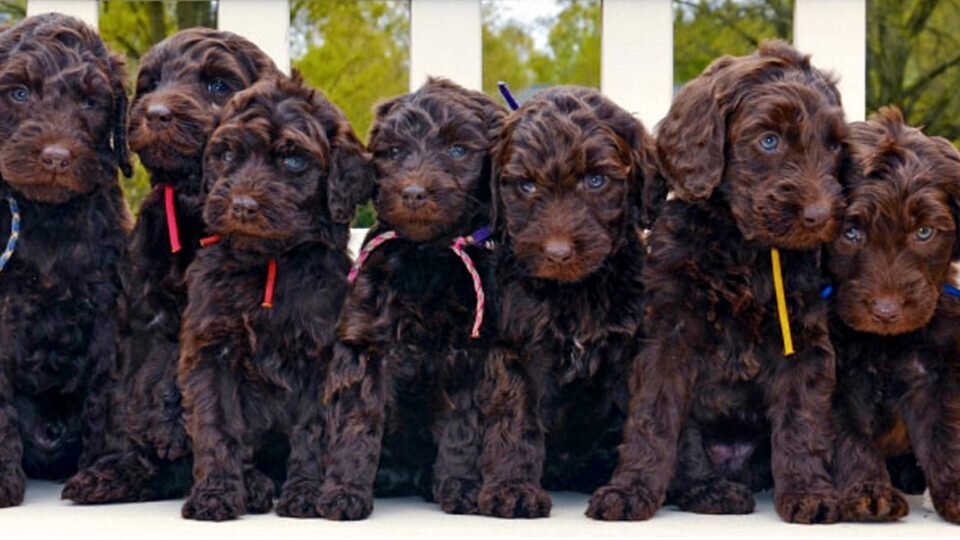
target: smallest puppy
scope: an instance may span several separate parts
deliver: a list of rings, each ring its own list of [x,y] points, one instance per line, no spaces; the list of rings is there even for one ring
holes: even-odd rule
[[[276,513],[293,517],[315,517],[315,500],[320,488],[322,440],[321,385],[335,335],[336,320],[346,292],[348,225],[355,206],[367,197],[373,185],[372,165],[341,111],[297,77],[263,81],[234,96],[224,110],[222,122],[209,141],[204,160],[205,222],[218,241],[200,252],[187,273],[189,301],[183,317],[178,381],[184,395],[187,430],[193,441],[195,484],[182,510],[184,518],[221,521],[271,509],[274,493],[273,481],[254,467],[255,458],[279,437],[290,445],[287,472]]]
[[[881,109],[870,121],[853,124],[851,128],[848,207],[842,236],[830,246],[828,264],[836,294],[831,331],[837,351],[837,387],[834,400],[837,435],[835,446],[836,484],[842,495],[842,518],[852,521],[890,521],[906,516],[910,508],[901,493],[892,486],[884,459],[914,453],[926,476],[936,511],[948,521],[960,523],[960,297],[952,284],[951,262],[960,258],[960,244],[956,241],[960,192],[960,154],[946,139],[925,136],[920,130],[906,126],[899,109]]]

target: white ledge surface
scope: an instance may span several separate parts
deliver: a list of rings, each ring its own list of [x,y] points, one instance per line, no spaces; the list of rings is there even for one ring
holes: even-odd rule
[[[55,538],[63,539],[186,540],[244,539],[271,540],[289,539],[372,538],[383,540],[398,538],[484,538],[543,537],[612,538],[635,540],[666,537],[716,540],[722,538],[779,540],[789,538],[923,538],[960,536],[960,527],[948,524],[931,511],[922,497],[910,497],[912,507],[910,516],[901,522],[885,524],[840,524],[828,526],[808,526],[785,524],[774,514],[770,495],[760,494],[755,514],[744,516],[704,516],[663,509],[651,521],[634,523],[609,523],[593,521],[583,515],[589,497],[583,494],[553,493],[554,507],[550,518],[534,520],[507,520],[473,516],[454,516],[443,514],[437,506],[414,498],[378,499],[372,517],[361,522],[333,522],[320,519],[302,520],[281,518],[273,514],[246,516],[233,522],[205,523],[185,520],[180,517],[181,501],[171,501],[94,506],[77,506],[59,499],[60,485],[50,482],[30,481],[23,506],[0,510],[0,538],[21,540]]]

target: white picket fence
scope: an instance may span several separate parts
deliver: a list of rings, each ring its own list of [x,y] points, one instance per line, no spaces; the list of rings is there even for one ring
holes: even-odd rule
[[[667,112],[673,93],[673,17],[671,0],[602,0],[602,44],[601,89],[623,107],[635,113],[648,126],[652,127]],[[481,16],[480,0],[409,0],[411,17],[410,86],[416,88],[430,75],[446,76],[467,87],[480,89],[482,79]],[[838,73],[848,120],[858,120],[864,118],[866,73],[866,0],[796,0],[794,19],[795,46],[813,55],[814,64]],[[275,59],[279,66],[289,68],[289,0],[219,0],[219,28],[242,34],[256,43]],[[76,16],[96,27],[98,16],[98,0],[28,0],[28,14],[58,11]]]

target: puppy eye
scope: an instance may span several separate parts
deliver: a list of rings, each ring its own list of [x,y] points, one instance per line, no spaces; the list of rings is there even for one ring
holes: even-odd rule
[[[215,79],[207,83],[207,88],[210,93],[217,95],[224,95],[230,92],[229,86],[221,79]]]
[[[301,157],[297,156],[286,156],[283,160],[283,165],[288,171],[297,173],[304,171],[307,167],[307,163],[305,159]]]
[[[587,176],[584,180],[587,187],[592,190],[597,190],[603,188],[607,182],[607,178],[603,175],[597,174]]]
[[[835,141],[828,141],[827,144],[827,149],[831,152],[835,153],[839,152],[842,148],[842,146],[839,142]]]
[[[535,193],[537,188],[535,183],[532,181],[526,180],[528,181],[521,181],[518,185],[520,191],[525,194],[529,195]]]
[[[448,150],[448,155],[454,158],[459,158],[463,157],[467,154],[467,150],[464,146],[457,144],[451,146]]]
[[[22,86],[17,87],[12,89],[9,94],[11,99],[16,102],[20,103],[24,103],[28,100],[30,96],[30,92],[27,88]]]
[[[90,98],[86,98],[81,101],[81,108],[85,110],[89,110],[93,109],[97,107],[97,102]]]
[[[915,234],[917,239],[920,241],[926,241],[933,237],[934,233],[934,229],[930,227],[923,226],[923,227],[918,228]]]
[[[221,155],[221,160],[225,163],[229,164],[235,161],[236,157],[235,153],[230,150],[225,150]]]
[[[858,243],[862,240],[863,236],[862,232],[858,228],[854,227],[850,227],[844,231],[843,235],[846,240],[852,243]]]
[[[778,135],[771,133],[767,133],[761,137],[760,141],[760,145],[762,149],[769,152],[777,149],[779,145],[780,139]]]
[[[387,157],[392,160],[397,160],[401,158],[403,154],[403,150],[399,147],[390,147],[386,152]]]

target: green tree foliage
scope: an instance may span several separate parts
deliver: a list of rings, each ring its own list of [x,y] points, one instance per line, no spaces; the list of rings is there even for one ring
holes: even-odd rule
[[[751,53],[763,39],[778,38],[790,41],[792,36],[794,0],[706,0],[692,1],[674,0],[674,80],[679,84],[693,79],[716,58],[725,55],[742,55]]]
[[[942,135],[960,144],[960,33],[960,0],[869,0],[868,5],[868,49],[867,106],[870,111],[889,104],[896,104],[902,109],[908,122],[925,128],[928,133]]]
[[[496,82],[505,80],[518,95],[526,94],[533,88],[564,84],[574,84],[599,88],[601,45],[601,0],[557,0],[560,10],[555,16],[540,18],[531,28],[512,20],[504,20],[496,1],[483,2],[483,90],[491,95],[497,95]],[[533,32],[545,32],[548,45],[543,50],[537,49],[531,36]]]
[[[376,102],[409,91],[409,5],[406,1],[388,0],[368,0],[360,2],[348,0],[295,0],[291,5],[291,35],[294,67],[300,70],[306,81],[323,92],[344,111],[358,135],[365,141],[372,121],[372,109]],[[360,227],[370,226],[375,219],[372,206],[368,205],[360,209],[354,224]]]
[[[198,26],[216,27],[216,2],[202,1],[124,1],[108,0],[100,3],[99,30],[104,40],[111,49],[126,56],[131,91],[135,80],[139,60],[152,46],[180,29]],[[134,175],[122,180],[127,201],[131,208],[138,209],[141,201],[150,190],[149,176],[136,157],[132,156],[134,164]]]

